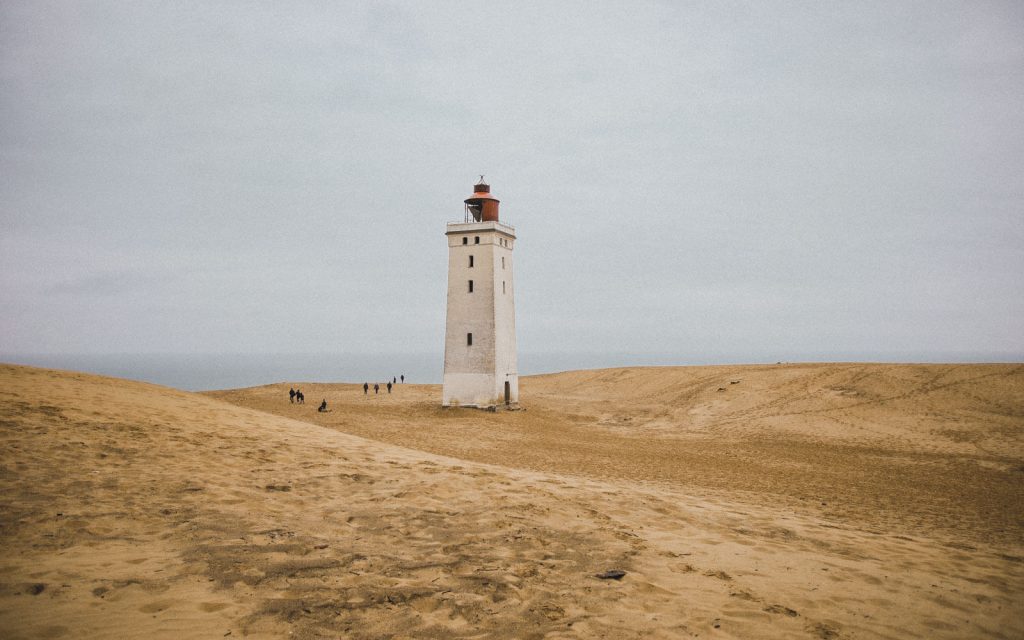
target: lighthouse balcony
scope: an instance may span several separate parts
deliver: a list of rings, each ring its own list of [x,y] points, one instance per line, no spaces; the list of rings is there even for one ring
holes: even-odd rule
[[[472,221],[468,222],[462,221],[447,222],[447,228],[446,235],[466,233],[478,231],[498,231],[514,237],[515,235],[515,227],[498,221]]]

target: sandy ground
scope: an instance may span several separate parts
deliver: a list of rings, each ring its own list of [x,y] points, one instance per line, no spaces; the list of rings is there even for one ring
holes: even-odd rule
[[[365,396],[357,385],[293,383],[201,395],[97,376],[2,365],[0,377],[0,636],[7,638],[233,637],[614,638],[1022,638],[1024,626],[1024,365],[799,365],[628,369],[576,372],[523,379],[524,411],[492,413],[439,409],[437,386],[399,385],[392,395]],[[288,404],[288,385],[303,388],[307,405]],[[627,572],[619,582],[594,577],[609,568]],[[332,412],[315,412],[324,397]]]

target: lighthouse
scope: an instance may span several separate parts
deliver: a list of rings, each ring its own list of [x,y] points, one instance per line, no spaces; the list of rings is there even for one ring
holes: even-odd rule
[[[481,176],[471,196],[465,200],[463,221],[447,223],[446,234],[449,250],[446,330],[442,402],[444,406],[461,406],[488,408],[517,406],[519,399],[514,304],[513,255],[516,238],[513,227],[499,221],[499,202]]]

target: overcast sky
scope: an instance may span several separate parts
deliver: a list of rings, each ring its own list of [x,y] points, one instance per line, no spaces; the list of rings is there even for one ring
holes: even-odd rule
[[[447,254],[444,223],[457,219],[479,173],[486,174],[507,221],[516,227],[517,322],[520,352],[708,353],[736,361],[893,356],[1024,358],[1024,4],[1017,2],[711,2],[339,2],[1,2],[0,9],[0,352],[442,352]]]

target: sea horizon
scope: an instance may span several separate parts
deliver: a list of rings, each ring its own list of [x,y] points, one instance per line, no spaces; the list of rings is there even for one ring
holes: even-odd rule
[[[69,370],[153,383],[188,391],[202,391],[249,387],[285,382],[303,383],[322,382],[351,383],[382,382],[405,375],[407,383],[440,384],[443,376],[443,352],[369,353],[292,353],[0,353],[0,363]],[[521,376],[567,371],[621,367],[739,365],[828,362],[921,363],[947,363],[951,364],[1024,362],[1024,354],[969,352],[890,352],[779,353],[773,357],[762,354],[724,354],[616,352],[595,353],[579,352],[521,352],[519,358]]]

